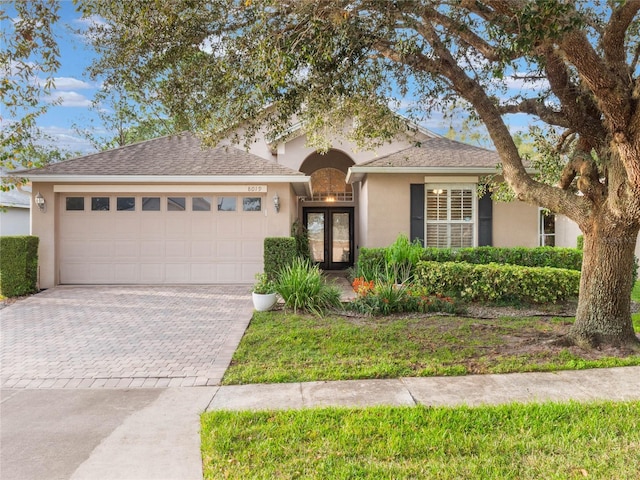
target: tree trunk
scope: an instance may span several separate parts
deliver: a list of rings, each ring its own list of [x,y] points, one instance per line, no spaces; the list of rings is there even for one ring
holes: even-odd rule
[[[592,231],[584,234],[584,249],[579,298],[575,322],[569,334],[573,341],[580,346],[592,348],[602,345],[640,347],[640,341],[634,332],[631,317],[631,305],[632,273],[634,262],[634,252],[638,232],[637,228],[610,227],[605,230],[596,228]]]

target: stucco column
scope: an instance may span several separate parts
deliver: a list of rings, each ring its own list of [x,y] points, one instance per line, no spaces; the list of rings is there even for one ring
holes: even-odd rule
[[[32,183],[31,210],[31,234],[39,237],[38,263],[39,273],[39,288],[44,289],[53,287],[56,283],[55,266],[56,258],[55,254],[56,248],[55,242],[56,222],[58,208],[56,195],[53,190],[53,185],[48,183]],[[36,204],[34,199],[38,192],[45,198],[45,207],[42,211]]]

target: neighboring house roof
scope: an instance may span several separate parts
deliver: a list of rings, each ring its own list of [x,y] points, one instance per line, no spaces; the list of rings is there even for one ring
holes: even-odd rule
[[[361,180],[367,173],[455,173],[484,174],[496,172],[496,167],[500,160],[497,152],[482,148],[469,145],[442,137],[428,138],[419,145],[410,147],[405,149],[350,168],[347,181],[352,182]]]
[[[21,191],[16,188],[9,191],[0,191],[0,207],[11,208],[19,208],[30,209],[30,194],[26,191]],[[27,187],[21,187],[26,190]]]
[[[195,135],[187,132],[179,134],[162,137],[51,164],[41,168],[22,171],[19,174],[36,181],[95,182],[123,183],[140,182],[171,183],[250,182],[284,182],[293,183],[296,190],[304,190],[309,188],[302,185],[309,183],[309,178],[302,173],[232,146],[205,147]]]
[[[29,209],[31,201],[30,196],[31,190],[29,186],[19,186],[15,185],[10,191],[4,191],[0,190],[0,207],[9,208],[18,208]],[[12,175],[13,171],[4,168],[0,168],[0,175],[3,179]]]

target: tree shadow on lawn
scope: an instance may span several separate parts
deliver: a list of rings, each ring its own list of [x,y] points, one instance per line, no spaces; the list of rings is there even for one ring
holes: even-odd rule
[[[611,366],[619,364],[615,359],[621,359],[622,364],[640,364],[638,352],[629,348],[608,346],[589,350],[573,345],[568,346],[559,341],[567,335],[573,323],[577,301],[543,306],[496,306],[476,304],[468,304],[464,315],[434,314],[396,314],[385,317],[348,318],[348,322],[362,325],[380,322],[386,323],[402,319],[420,319],[420,321],[408,324],[414,329],[428,329],[442,333],[425,345],[425,350],[434,347],[434,342],[443,342],[454,353],[456,365],[465,367],[467,374],[497,373],[501,372],[554,369],[553,365],[577,369],[598,366],[595,362],[610,359]],[[413,340],[420,342],[424,336],[409,334]],[[640,304],[633,302],[632,311],[640,312]],[[456,351],[462,354],[455,355]]]

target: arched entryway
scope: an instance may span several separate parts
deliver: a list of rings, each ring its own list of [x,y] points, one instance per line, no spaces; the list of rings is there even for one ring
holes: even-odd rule
[[[354,220],[355,208],[355,197],[352,185],[346,183],[346,175],[350,166],[355,165],[350,157],[343,152],[336,150],[331,150],[325,154],[313,153],[303,163],[300,170],[304,173],[311,176],[312,197],[306,200],[302,210],[303,222],[308,231],[312,260],[318,264],[324,270],[336,270],[348,268],[354,264],[355,224]]]

